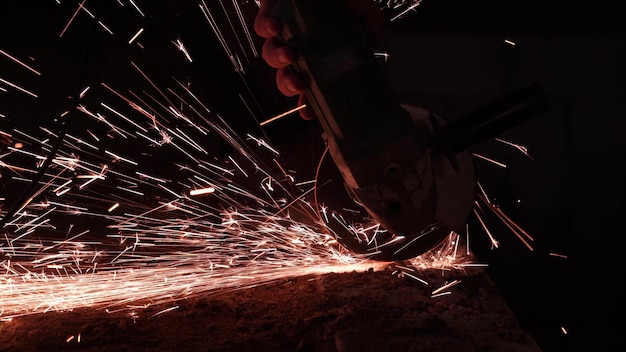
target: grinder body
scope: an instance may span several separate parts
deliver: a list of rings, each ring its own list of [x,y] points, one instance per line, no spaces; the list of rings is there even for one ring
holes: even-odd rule
[[[474,166],[468,153],[456,151],[446,154],[433,152],[432,141],[438,127],[446,122],[421,109],[411,110],[397,101],[375,56],[365,28],[342,0],[279,0],[273,9],[272,15],[280,21],[283,29],[279,38],[297,54],[297,59],[289,69],[303,78],[307,86],[306,96],[323,129],[328,153],[342,178],[345,189],[355,203],[361,206],[385,230],[377,229],[378,235],[377,248],[373,251],[370,245],[363,245],[363,241],[371,243],[371,237],[357,238],[343,230],[345,223],[337,224],[331,231],[344,246],[356,253],[369,254],[372,258],[381,260],[404,259],[418,256],[440,242],[452,231],[461,231],[472,208],[475,192]],[[347,228],[355,228],[353,224],[347,224]]]

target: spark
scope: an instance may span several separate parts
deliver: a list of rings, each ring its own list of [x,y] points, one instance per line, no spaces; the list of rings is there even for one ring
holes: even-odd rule
[[[57,192],[55,192],[56,196],[59,197],[66,193],[71,189],[67,188],[64,188],[66,189],[63,189]]]
[[[144,29],[145,28],[141,28],[129,39],[128,44],[131,44],[143,33]]]
[[[504,43],[505,43],[511,46],[515,46],[516,44],[515,42],[509,39],[504,39]]]
[[[129,1],[133,7],[141,17],[145,17],[145,15],[143,11],[139,8],[133,0],[129,0]]]
[[[262,146],[266,148],[272,152],[277,155],[281,153],[280,152],[274,148],[273,148],[264,140],[260,138],[254,136],[250,134],[247,134],[247,137],[252,140],[253,140],[260,146]]]
[[[402,3],[406,5],[405,9],[404,9],[397,14],[391,18],[391,21],[394,21],[405,16],[406,16],[406,14],[412,11],[415,11],[417,7],[421,4],[422,0],[414,0],[410,1],[406,1]]]
[[[449,288],[458,284],[462,281],[459,280],[455,280],[451,282],[444,285],[439,288],[432,291],[432,295],[436,295],[440,293],[445,290],[449,289]]]
[[[475,208],[474,210],[473,208],[473,212],[476,217],[479,221],[483,229],[488,236],[490,240],[492,248],[497,248],[499,247],[499,243],[494,237],[482,218]]]
[[[125,191],[136,195],[142,196],[145,194],[142,192],[138,191],[127,188],[128,187],[117,186],[117,189]]]
[[[480,193],[483,196],[483,200],[491,204],[491,202],[489,199],[489,197],[486,192],[484,188],[480,182],[477,182],[477,185],[479,189]]]
[[[83,0],[78,6],[73,14],[61,32],[59,36],[59,37],[63,37],[63,36],[82,8],[86,1],[87,0]]]
[[[110,107],[106,104],[102,102],[101,105],[102,106],[113,113],[126,121],[130,123],[134,126],[139,129],[143,132],[147,132],[147,129],[144,128],[127,117],[122,114],[116,110]]]
[[[28,90],[17,85],[2,78],[0,78],[0,82],[4,83],[4,84],[17,90],[32,97],[37,98],[38,98],[38,95]]]
[[[12,60],[21,66],[27,69],[33,73],[39,76],[41,76],[41,73],[33,68],[22,61],[16,58],[4,51],[5,50],[0,49],[0,54],[1,54],[8,58]]]
[[[111,35],[113,34],[112,30],[101,21],[98,21],[98,24],[107,32]]]
[[[529,155],[528,151],[527,147],[526,147],[522,145],[518,144],[508,141],[499,138],[495,138],[495,140],[499,142],[513,147],[519,151],[532,160],[535,160]]]
[[[225,15],[225,18],[228,24],[228,27],[233,35],[238,47],[241,49],[241,53],[249,64],[250,61],[247,56],[248,56],[240,38],[239,31],[237,31],[229,14],[229,10],[227,10],[222,0],[219,0],[220,7]],[[247,27],[245,23],[243,16],[239,10],[239,8],[235,1],[232,2],[235,6],[235,11],[243,27]],[[234,58],[238,61],[239,67],[243,67],[241,64],[241,60],[237,54]],[[247,32],[247,28],[246,28],[245,32]]]
[[[96,150],[100,149],[96,146],[92,144],[88,143],[81,139],[70,134],[66,134],[66,137],[73,140],[77,143],[91,148],[95,150]]]
[[[403,272],[403,275],[407,276],[422,284],[426,286],[430,285],[429,284],[427,281],[416,276],[407,272]]]
[[[80,9],[84,11],[84,12],[88,14],[88,16],[92,18],[93,19],[97,18],[96,17],[95,15],[84,6],[81,3],[80,8]],[[83,3],[84,5],[84,2]]]
[[[181,51],[187,60],[188,62],[193,63],[193,61],[191,57],[184,44],[180,39],[178,39],[172,43],[176,46],[179,51]]]
[[[297,106],[297,107],[287,111],[269,119],[264,121],[260,123],[260,126],[263,126],[279,119],[283,117],[306,108],[307,104],[303,104],[299,106]]]
[[[233,6],[234,7],[241,25],[250,48],[254,56],[254,57],[258,57],[258,52],[256,46],[254,43],[251,35],[241,10],[241,8],[238,1],[236,0],[232,0]]]
[[[234,160],[232,156],[229,156],[228,158],[242,174],[246,177],[248,177],[248,175],[240,165]]]
[[[106,150],[105,149],[105,153],[111,155],[117,162],[117,160],[121,160],[126,162],[132,165],[137,166],[138,164],[137,162],[130,160],[114,153],[110,151]]]
[[[82,91],[80,92],[79,97],[82,98],[84,97],[90,88],[89,86],[87,87]]]
[[[89,208],[73,205],[65,204],[54,201],[49,200],[48,202],[47,200],[47,205],[55,205],[68,209],[72,209],[82,211],[87,211],[88,209]]]
[[[215,192],[215,188],[213,187],[207,187],[209,188],[197,189],[190,191],[190,194],[191,196],[200,195],[213,193]]]
[[[136,174],[140,177],[148,179],[161,183],[167,183],[169,182],[165,179],[152,176],[140,172],[136,172]]]
[[[486,200],[480,193],[479,198],[505,225],[510,229],[512,233],[516,235],[521,242],[530,250],[532,251],[534,250],[529,241],[534,241],[533,237],[531,236],[522,228],[502,211],[502,210]]]
[[[81,176],[77,176],[77,178],[82,178],[84,177],[89,179],[84,183],[79,186],[79,189],[83,189],[84,188],[91,183],[97,180],[105,180],[105,177],[102,175],[79,175]]]
[[[439,223],[432,225],[417,236],[413,238],[403,246],[395,251],[394,250],[394,254],[397,254],[401,252],[412,244],[417,241],[421,238],[438,229],[442,227],[443,225]]]
[[[568,257],[567,255],[556,253],[551,252],[550,251],[549,256],[560,258],[567,259]]]
[[[148,317],[148,319],[153,318],[159,315],[175,310],[179,308],[179,306],[175,306],[167,309],[162,310]]]
[[[381,57],[383,58],[385,63],[387,63],[390,58],[391,57],[389,53],[385,52],[376,52],[375,55],[377,57]]]
[[[215,20],[208,6],[204,0],[202,0],[199,6],[200,9],[210,27],[213,31],[224,51],[231,62],[234,66],[237,72],[243,72],[243,67],[239,64],[226,41],[219,26]]]
[[[476,153],[472,153],[472,155],[478,158],[489,162],[493,164],[502,168],[506,168],[507,167],[506,164],[499,162],[493,159]]]

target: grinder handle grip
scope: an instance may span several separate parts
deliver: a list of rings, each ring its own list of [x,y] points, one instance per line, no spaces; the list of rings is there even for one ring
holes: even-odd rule
[[[411,130],[413,122],[409,114],[401,108],[391,91],[381,68],[370,45],[369,36],[364,26],[351,11],[344,0],[278,0],[271,13],[282,25],[283,30],[278,37],[282,43],[289,46],[297,54],[297,59],[290,67],[291,72],[299,75],[304,81],[307,87],[305,95],[311,108],[315,113],[323,129],[327,138],[333,139],[338,148],[347,158],[384,147],[392,140],[399,138]]]

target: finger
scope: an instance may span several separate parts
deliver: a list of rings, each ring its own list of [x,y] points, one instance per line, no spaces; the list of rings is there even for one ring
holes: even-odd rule
[[[281,68],[277,70],[276,77],[276,84],[280,92],[284,95],[288,97],[294,96],[298,94],[304,93],[305,89],[305,84],[299,76],[293,74],[286,68]]]
[[[295,53],[288,47],[280,44],[276,38],[270,38],[266,39],[262,47],[262,53],[261,51],[262,58],[266,61],[268,65],[274,68],[282,68],[294,62],[296,58]]]
[[[276,2],[276,0],[262,0],[258,11],[254,21],[254,29],[256,33],[260,36],[264,38],[270,38],[277,35],[280,31],[280,23],[271,16],[271,10]]]
[[[300,109],[299,113],[302,118],[306,120],[311,120],[316,118],[316,116],[312,108],[311,108],[307,98],[305,94],[301,94],[298,101],[298,106],[306,105],[307,106],[302,109]]]

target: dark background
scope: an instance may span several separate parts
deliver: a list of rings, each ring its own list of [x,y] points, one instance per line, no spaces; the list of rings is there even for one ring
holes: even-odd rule
[[[472,223],[473,248],[479,258],[490,265],[489,272],[519,320],[521,327],[533,335],[545,351],[577,350],[582,347],[606,351],[621,350],[624,275],[621,264],[624,247],[626,126],[623,109],[626,75],[625,31],[618,12],[613,2],[424,0],[416,12],[389,25],[390,34],[385,44],[392,57],[386,67],[392,87],[402,101],[422,106],[451,120],[510,91],[538,81],[544,88],[551,103],[549,110],[504,133],[501,138],[527,146],[532,160],[507,146],[491,141],[475,146],[474,150],[508,164],[505,170],[477,161],[486,189],[493,200],[535,238],[534,251],[529,251],[494,219],[489,219],[502,246],[492,250],[479,227]],[[148,16],[141,18],[127,6],[123,11],[95,0],[86,3],[102,20],[115,27],[116,36],[109,36],[82,13],[63,38],[58,35],[77,6],[75,2],[39,1],[12,1],[2,5],[0,28],[0,48],[21,58],[33,57],[46,78],[33,77],[0,56],[0,77],[28,86],[41,93],[36,103],[11,90],[0,93],[0,110],[3,127],[33,128],[34,124],[58,126],[59,112],[71,106],[70,99],[86,85],[105,81],[112,86],[126,85],[131,89],[145,85],[128,64],[130,57],[158,81],[165,81],[174,76],[188,80],[205,103],[221,113],[242,131],[263,134],[283,152],[282,161],[307,179],[322,145],[317,124],[292,116],[260,128],[257,123],[295,106],[294,98],[283,98],[275,89],[272,70],[245,48],[239,49],[246,72],[236,72],[203,19],[195,1],[136,1]],[[180,53],[161,39],[182,39],[195,60],[190,64],[181,59]],[[141,38],[145,50],[126,43],[142,24],[147,30]],[[212,148],[223,156],[229,154],[229,146],[218,142]],[[244,5],[249,22],[254,15],[252,2]],[[218,1],[209,3],[219,13]],[[515,47],[504,43],[504,39],[515,41]],[[75,129],[85,128],[78,122],[72,122]],[[151,166],[158,170],[164,163]],[[249,103],[245,107],[240,96]]]
[[[506,229],[497,237],[504,242],[500,249],[488,250],[488,243],[473,246],[476,253],[491,264],[490,273],[516,313],[523,327],[529,330],[546,351],[585,348],[597,350],[618,350],[623,344],[620,334],[624,276],[619,263],[624,246],[625,192],[625,150],[626,124],[621,106],[626,96],[624,27],[609,2],[592,3],[553,1],[504,1],[500,2],[426,1],[413,19],[398,26],[402,34],[391,39],[396,54],[390,76],[402,98],[428,107],[452,119],[502,94],[537,81],[544,87],[551,105],[548,111],[503,134],[502,138],[527,146],[533,161],[512,150],[487,142],[473,149],[506,163],[507,170],[492,169],[484,186],[500,206],[535,237],[534,252],[527,252],[517,240],[505,237]],[[570,336],[558,336],[558,325],[567,328]],[[515,48],[502,42],[504,38],[516,42]],[[565,260],[550,253],[567,255]],[[478,160],[477,166],[487,167]]]

